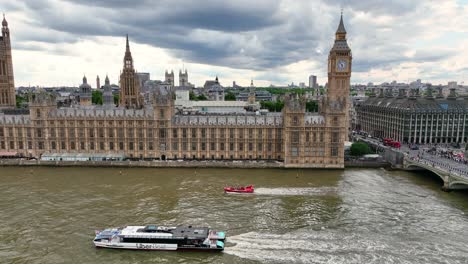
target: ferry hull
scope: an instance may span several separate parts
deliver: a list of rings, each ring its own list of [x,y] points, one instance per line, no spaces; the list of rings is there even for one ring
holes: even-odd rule
[[[98,242],[94,242],[95,247],[98,248],[119,249],[124,250],[135,250],[158,251],[197,251],[216,252],[220,252],[224,250],[224,248],[220,248],[198,247],[178,247],[177,244],[153,244],[131,243],[114,243]]]

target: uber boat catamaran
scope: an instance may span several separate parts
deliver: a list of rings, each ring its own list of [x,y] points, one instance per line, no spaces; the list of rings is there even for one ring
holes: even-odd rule
[[[151,225],[145,226],[129,226],[122,228],[109,228],[102,231],[96,230],[96,235],[93,242],[96,247],[122,249],[147,250],[189,250],[212,251],[220,251],[224,250],[224,246],[225,236],[224,232],[218,232],[205,227],[182,226],[170,227]]]

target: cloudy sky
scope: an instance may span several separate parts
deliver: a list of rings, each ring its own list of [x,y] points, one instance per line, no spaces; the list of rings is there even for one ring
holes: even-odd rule
[[[317,75],[320,83],[326,83],[327,54],[333,43],[341,8],[343,8],[345,25],[348,32],[348,42],[353,52],[353,83],[382,82],[395,80],[403,82],[413,81],[418,78],[435,83],[445,83],[452,80],[468,84],[468,0],[254,0],[131,0],[0,0],[0,7],[5,14],[11,31],[16,86],[38,85],[45,86],[78,85],[84,73],[93,85],[97,74],[103,79],[107,73],[113,83],[117,83],[125,48],[125,34],[129,34],[136,69],[141,72],[151,72],[151,79],[163,79],[165,69],[177,72],[184,66],[189,72],[189,81],[198,86],[217,75],[223,85],[230,86],[234,80],[241,85],[248,85],[252,78],[257,86],[264,85],[306,82],[310,74]]]

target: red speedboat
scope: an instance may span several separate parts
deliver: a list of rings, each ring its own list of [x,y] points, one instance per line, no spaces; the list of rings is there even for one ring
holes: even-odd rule
[[[224,187],[224,192],[227,193],[253,193],[254,191],[254,187],[251,185],[244,187],[243,186],[239,187]]]

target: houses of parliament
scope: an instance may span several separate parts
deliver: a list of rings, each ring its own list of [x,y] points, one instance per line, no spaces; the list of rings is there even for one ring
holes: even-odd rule
[[[173,88],[163,88],[153,92],[150,99],[151,103],[144,103],[127,36],[126,47],[120,79],[119,106],[114,106],[112,98],[106,98],[112,95],[107,77],[104,87],[104,105],[93,105],[91,99],[91,88],[84,77],[80,90],[80,104],[69,107],[58,107],[54,96],[41,90],[34,92],[29,101],[29,113],[11,110],[3,110],[0,114],[0,153],[14,153],[18,156],[40,158],[45,155],[61,155],[78,154],[82,156],[102,154],[102,156],[119,154],[128,158],[170,160],[261,160],[278,161],[288,168],[344,168],[344,144],[348,131],[348,107],[352,59],[342,15],[328,59],[328,93],[319,103],[319,112],[306,112],[305,99],[296,95],[287,95],[282,112],[261,114],[252,113],[195,113],[187,114],[176,112],[174,105]],[[2,35],[0,39],[0,109],[15,108],[15,93],[9,27],[4,17],[2,24]]]

